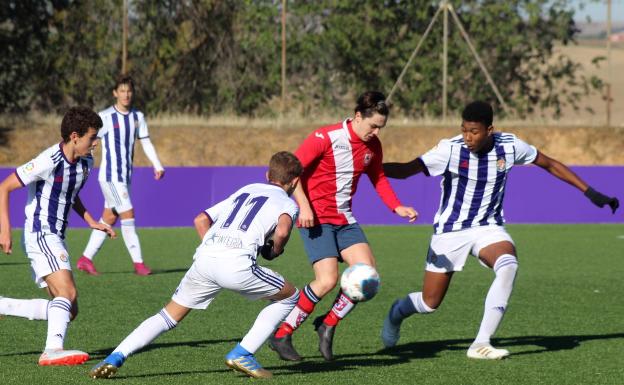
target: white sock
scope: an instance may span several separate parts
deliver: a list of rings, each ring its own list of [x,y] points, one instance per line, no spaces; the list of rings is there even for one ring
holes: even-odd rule
[[[30,320],[47,320],[48,316],[47,313],[49,300],[41,299],[22,299],[0,298],[0,314],[5,315],[27,318]]]
[[[246,350],[253,354],[259,349],[261,345],[265,342],[278,326],[283,319],[290,313],[297,303],[299,299],[299,291],[296,289],[295,293],[288,298],[278,301],[274,301],[263,309],[259,314],[251,328],[241,341],[240,344]]]
[[[92,260],[96,254],[102,246],[107,236],[105,232],[98,230],[93,230],[91,234],[87,245],[82,255],[91,260]],[[100,219],[99,222],[104,223],[103,219]]]
[[[48,327],[46,345],[45,349],[63,349],[63,344],[68,325],[70,321],[70,313],[72,305],[69,299],[61,297],[55,297],[53,300],[49,301],[48,312]]]
[[[135,227],[135,219],[132,218],[128,219],[122,219],[121,224],[122,236],[129,253],[132,259],[133,263],[141,263],[143,262],[140,243]]]
[[[138,327],[125,338],[113,352],[120,352],[126,357],[127,357],[150,343],[163,333],[174,328],[177,324],[164,308],[160,312],[142,322]]]
[[[488,292],[485,302],[485,310],[478,334],[473,344],[490,343],[490,338],[495,332],[501,321],[506,310],[507,304],[512,291],[518,265],[516,257],[509,254],[504,254],[499,257],[493,267],[496,276]]]

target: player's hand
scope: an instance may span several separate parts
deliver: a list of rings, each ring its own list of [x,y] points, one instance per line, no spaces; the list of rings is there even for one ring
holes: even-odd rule
[[[306,205],[302,205],[302,207],[300,207],[300,212],[298,218],[299,227],[300,226],[305,228],[309,228],[314,226],[314,214],[310,207],[303,207]]]
[[[10,232],[8,233],[0,233],[0,246],[3,252],[7,254],[11,254],[12,252],[12,241]]]
[[[155,180],[159,180],[163,178],[164,178],[165,170],[154,170],[154,178]]]
[[[92,224],[90,224],[90,228],[97,230],[99,230],[105,232],[110,238],[114,239],[116,238],[116,234],[112,227],[107,224],[102,223],[100,222],[96,222]]]
[[[399,206],[394,210],[397,215],[410,219],[409,220],[409,222],[414,222],[418,217],[418,213],[413,207],[403,206]]]
[[[278,257],[278,256],[282,254],[280,252],[279,254],[275,252],[273,246],[274,246],[274,242],[271,238],[265,242],[265,244],[260,248],[259,252],[262,257],[267,260],[272,260]]]
[[[609,197],[595,190],[591,187],[588,187],[584,194],[587,198],[591,200],[592,203],[601,208],[607,205],[611,207],[612,213],[615,213],[619,206],[619,200],[614,197]]]

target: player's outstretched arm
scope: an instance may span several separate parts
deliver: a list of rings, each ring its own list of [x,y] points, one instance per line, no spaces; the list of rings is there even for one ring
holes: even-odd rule
[[[306,195],[300,182],[298,184],[293,193],[293,196],[299,207],[299,214],[298,221],[300,226],[307,228],[314,226],[314,214]]]
[[[88,224],[91,229],[93,229],[105,232],[110,238],[116,238],[116,234],[112,227],[107,224],[96,221],[90,214],[86,209],[79,196],[77,196],[74,203],[72,207],[77,214]]]
[[[394,209],[395,213],[400,216],[406,218],[408,218],[409,222],[414,222],[418,217],[418,213],[413,207],[405,206],[399,206]]]
[[[290,215],[285,213],[280,215],[273,235],[273,239],[268,241],[260,248],[260,253],[266,260],[271,260],[276,258],[284,252],[285,246],[289,239],[293,223]]]
[[[149,137],[139,139],[145,154],[152,164],[154,168],[154,178],[157,180],[163,179],[165,171],[156,153],[156,151]]]
[[[211,227],[213,222],[209,215],[204,211],[203,211],[197,215],[194,220],[194,225],[197,232],[201,240]]]
[[[11,228],[9,214],[9,193],[23,186],[14,172],[0,183],[0,247],[2,251],[8,254],[11,254],[12,250]]]
[[[420,173],[425,171],[426,169],[424,164],[420,158],[417,158],[413,160],[405,163],[393,162],[383,163],[383,169],[384,173],[387,177],[397,179],[404,179],[416,174]]]
[[[619,202],[617,198],[613,197],[609,197],[597,191],[590,186],[564,164],[554,159],[549,157],[539,151],[534,163],[538,166],[544,169],[557,178],[579,189],[592,203],[601,208],[608,204],[614,214],[619,206]]]

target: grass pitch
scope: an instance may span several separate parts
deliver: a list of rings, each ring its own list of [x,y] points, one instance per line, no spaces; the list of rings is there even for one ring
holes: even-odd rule
[[[466,358],[465,351],[476,334],[482,314],[485,295],[493,278],[492,272],[480,266],[474,258],[469,259],[464,271],[456,275],[444,303],[438,311],[428,316],[415,315],[404,322],[401,339],[395,349],[383,350],[379,335],[383,319],[393,299],[420,290],[425,256],[431,231],[429,226],[367,227],[365,231],[376,255],[382,280],[382,289],[373,301],[359,305],[338,327],[334,344],[336,362],[324,362],[317,350],[317,337],[309,321],[294,336],[295,346],[306,359],[300,363],[282,362],[265,346],[257,354],[259,361],[275,374],[274,384],[620,384],[624,376],[624,310],[621,296],[624,291],[624,225],[517,225],[507,227],[519,249],[520,268],[508,312],[494,340],[494,345],[509,349],[512,354],[507,360],[491,362],[474,361]],[[0,318],[0,384],[82,384],[94,381],[86,376],[89,368],[108,354],[130,332],[146,318],[158,312],[168,300],[191,262],[198,241],[193,229],[139,229],[146,262],[155,270],[151,277],[135,276],[122,240],[108,241],[94,261],[102,276],[90,277],[76,270],[75,275],[80,297],[80,316],[70,326],[65,347],[88,351],[92,358],[86,365],[75,367],[38,367],[36,363],[45,342],[46,322],[10,317]],[[264,304],[260,302],[250,302],[232,293],[223,292],[206,311],[194,311],[175,329],[163,335],[144,350],[128,359],[113,382],[120,384],[201,384],[248,383],[249,379],[231,371],[224,364],[224,356],[243,336]],[[34,298],[44,296],[30,280],[29,265],[19,246],[20,233],[15,231],[14,255],[0,255],[0,295],[17,298]],[[279,272],[300,288],[312,279],[312,271],[307,262],[298,234],[294,234],[285,254],[267,265]],[[75,264],[88,238],[88,231],[71,229],[68,233],[68,248]],[[322,300],[312,318],[328,310],[334,297],[333,293]]]

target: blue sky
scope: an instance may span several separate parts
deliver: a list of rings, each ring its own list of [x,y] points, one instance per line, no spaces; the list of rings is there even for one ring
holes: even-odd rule
[[[592,1],[586,0],[585,1],[579,0],[571,0],[570,2],[572,7],[576,10],[575,17],[576,21],[585,21],[586,16],[590,16],[593,21],[606,21],[607,5],[607,0]],[[612,21],[624,21],[624,0],[611,0],[612,6]],[[579,4],[585,3],[585,6],[583,10],[579,10]]]

